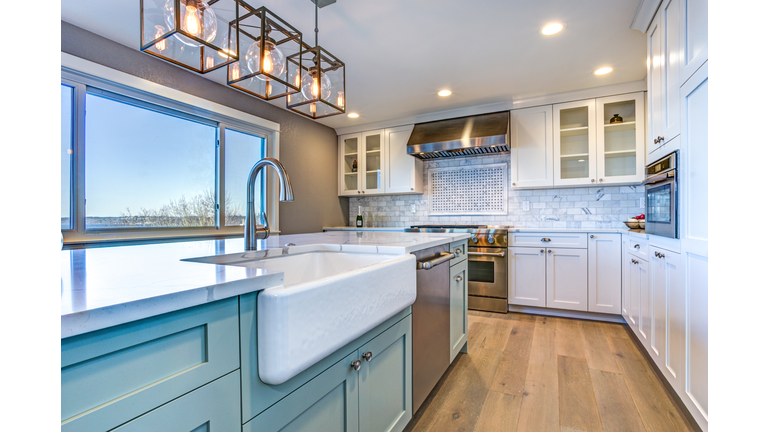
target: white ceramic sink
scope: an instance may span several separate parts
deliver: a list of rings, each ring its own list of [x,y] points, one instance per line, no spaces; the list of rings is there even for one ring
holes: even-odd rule
[[[195,261],[266,269],[284,272],[284,285],[260,291],[257,301],[258,366],[260,379],[265,383],[273,385],[281,384],[362,335],[413,303],[416,298],[416,262],[414,254],[396,255],[323,251],[293,254],[243,261],[231,259],[217,260],[213,257]]]

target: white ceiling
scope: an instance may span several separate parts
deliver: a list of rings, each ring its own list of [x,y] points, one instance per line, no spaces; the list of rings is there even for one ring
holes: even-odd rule
[[[361,118],[351,119],[344,115],[317,120],[328,126],[338,128],[516,99],[640,80],[645,76],[645,35],[629,28],[641,0],[339,0],[319,11],[319,44],[346,63],[347,112],[358,112]],[[139,45],[139,0],[61,0],[61,16],[63,20],[137,50]],[[246,0],[254,7],[264,6],[303,32],[305,41],[314,44],[314,6],[311,0]],[[566,27],[560,34],[546,37],[538,33],[541,27],[551,21],[562,21]],[[225,70],[217,70],[204,76],[225,84]],[[600,78],[592,73],[596,68],[608,65],[615,70]],[[446,99],[435,94],[444,88],[452,90],[454,94]],[[272,102],[284,108],[284,97]]]

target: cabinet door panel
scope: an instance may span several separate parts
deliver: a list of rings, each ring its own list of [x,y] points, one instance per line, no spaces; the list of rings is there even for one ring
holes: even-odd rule
[[[681,85],[698,70],[708,58],[708,4],[707,0],[680,0],[680,35],[682,64],[680,78]]]
[[[509,283],[508,287],[509,293],[509,303],[517,305],[546,307],[546,248],[512,247],[508,249]]]
[[[360,432],[399,432],[403,430],[412,416],[412,389],[411,318],[410,316],[361,347],[358,351],[363,363],[359,373],[359,418]],[[366,353],[370,353],[370,360],[366,360]]]
[[[360,172],[362,168],[363,161],[361,156],[362,152],[361,134],[351,134],[339,136],[339,196],[347,196],[358,195],[362,187],[360,180]]]
[[[595,184],[597,181],[595,108],[595,99],[553,105],[554,149],[554,185],[584,185]]]
[[[649,265],[647,261],[636,259],[636,264],[634,265],[633,284],[635,284],[637,293],[639,318],[638,323],[638,336],[643,344],[646,348],[646,350],[650,350],[650,338],[652,325],[651,316],[651,312],[652,294],[650,290],[649,273]]]
[[[547,296],[546,307],[553,308],[587,311],[587,249],[573,249],[555,248],[547,249],[546,266],[546,288]]]
[[[239,395],[239,373],[235,371],[217,380],[179,398],[125,424],[113,431],[118,432],[141,432],[152,431],[175,432],[228,432],[240,430]]]
[[[554,183],[553,165],[554,161],[553,146],[552,105],[521,109],[511,111],[511,125],[510,129],[511,137],[510,149],[511,157],[511,176],[513,188],[536,187],[551,187]]]
[[[468,303],[467,282],[467,272],[468,262],[465,260],[458,264],[451,266],[450,283],[450,330],[451,352],[451,363],[467,342],[468,321],[467,310]]]
[[[591,234],[589,239],[588,252],[588,264],[589,268],[588,279],[588,310],[594,312],[621,314],[621,286],[622,282],[621,273],[621,234]]]
[[[358,372],[351,367],[352,362],[359,359],[358,353],[354,352],[331,367],[244,425],[243,432],[314,432],[318,431],[339,432],[351,432],[359,430],[358,415]]]
[[[622,315],[627,323],[632,328],[636,327],[636,323],[633,319],[630,312],[631,311],[630,270],[632,265],[631,261],[632,257],[628,254],[629,240],[628,236],[622,235],[622,250],[621,254],[622,258]]]
[[[413,125],[399,127],[385,130],[387,147],[387,176],[386,193],[423,193],[423,187],[422,170],[423,162],[419,159],[412,156],[407,153],[407,143],[413,129]]]
[[[680,17],[679,13],[680,9],[679,0],[665,0],[657,13],[661,14],[662,38],[661,54],[663,58],[661,73],[662,77],[662,110],[660,135],[664,137],[660,145],[665,145],[680,133],[680,105],[679,88],[682,82],[680,80],[681,52],[680,33],[679,29]]]
[[[683,361],[682,359],[684,339],[684,276],[680,254],[660,249],[652,249],[651,277],[653,296],[653,331],[651,355],[669,382],[676,391],[680,391]]]
[[[361,182],[360,188],[367,194],[381,194],[385,192],[385,187],[387,172],[385,165],[387,154],[386,138],[384,129],[366,132],[361,134],[361,139],[362,149],[361,156],[362,164],[359,169]]]
[[[643,180],[646,155],[645,146],[645,96],[643,91],[631,94],[600,98],[596,99],[597,147],[597,184],[638,183]],[[622,122],[609,123],[615,113],[622,117]]]

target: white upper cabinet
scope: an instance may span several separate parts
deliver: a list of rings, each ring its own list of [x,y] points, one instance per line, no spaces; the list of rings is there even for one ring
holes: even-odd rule
[[[679,148],[679,140],[674,140],[680,133],[680,100],[679,95],[681,58],[679,20],[680,8],[679,0],[665,0],[660,7],[647,33],[647,67],[649,107],[648,140],[648,161],[652,162]]]
[[[386,162],[387,174],[386,193],[393,194],[419,194],[423,193],[423,161],[413,156],[407,154],[407,143],[413,129],[414,125],[409,125],[394,128],[386,129],[385,134],[385,140],[387,148],[387,164]]]
[[[553,105],[554,145],[554,169],[555,175],[554,186],[570,186],[595,184],[597,180],[596,147],[595,100],[590,99],[586,100]]]
[[[644,101],[645,97],[643,92],[596,99],[597,131],[597,184],[638,183],[644,179],[645,143],[645,108]]]
[[[511,187],[554,187],[553,158],[554,145],[553,141],[552,108],[550,105],[511,110],[510,121]]]
[[[684,84],[704,63],[708,58],[708,4],[707,0],[680,0],[679,14],[680,38],[680,54],[681,58],[680,73],[680,85]]]
[[[354,196],[396,194],[423,194],[423,164],[421,160],[407,154],[406,147],[413,125],[377,130],[339,136],[339,196]]]

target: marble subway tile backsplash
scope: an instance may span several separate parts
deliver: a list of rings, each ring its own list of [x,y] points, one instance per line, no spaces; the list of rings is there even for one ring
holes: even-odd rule
[[[414,225],[441,224],[473,224],[506,225],[530,228],[626,228],[622,221],[645,212],[644,186],[604,186],[573,188],[526,190],[510,189],[508,195],[508,215],[492,216],[471,215],[453,216],[429,216],[429,189],[427,181],[427,173],[430,168],[457,166],[483,165],[493,163],[508,162],[508,155],[493,156],[483,156],[425,162],[424,171],[425,191],[424,195],[410,195],[351,197],[349,203],[349,225],[354,226],[359,206],[364,214],[365,227],[404,227]],[[526,200],[531,207],[524,211]]]

